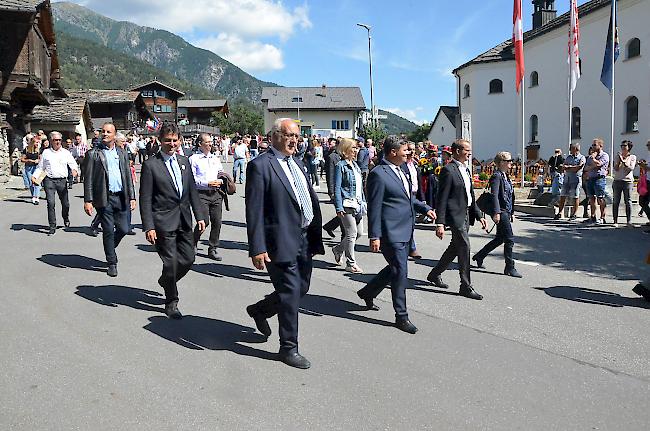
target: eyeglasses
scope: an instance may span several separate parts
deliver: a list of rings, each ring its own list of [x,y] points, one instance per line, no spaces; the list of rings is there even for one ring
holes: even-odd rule
[[[512,159],[505,159],[503,160],[502,161],[502,162],[506,162],[509,163],[513,161]]]
[[[164,138],[162,141],[166,143],[174,143],[179,141],[179,139]]]
[[[295,139],[301,138],[299,137],[302,135],[298,134],[293,134],[282,132],[281,131],[281,135],[288,139],[294,138]]]
[[[62,138],[53,138],[52,141],[62,141]]]

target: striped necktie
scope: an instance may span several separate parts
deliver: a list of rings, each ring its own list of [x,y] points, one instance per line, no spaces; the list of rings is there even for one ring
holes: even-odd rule
[[[309,225],[313,219],[314,215],[310,193],[305,186],[305,182],[301,181],[300,175],[303,175],[294,160],[288,155],[285,160],[286,160],[293,179],[297,195],[303,215],[305,221],[305,225]]]

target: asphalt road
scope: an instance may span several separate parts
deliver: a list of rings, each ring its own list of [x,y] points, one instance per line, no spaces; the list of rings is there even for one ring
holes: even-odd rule
[[[423,280],[448,243],[435,238],[431,226],[419,226],[415,235],[424,260],[409,263],[413,287],[407,292],[411,319],[420,331],[414,336],[395,330],[389,292],[381,294],[378,313],[362,311],[355,291],[384,265],[381,255],[369,253],[365,236],[357,247],[359,264],[367,274],[352,276],[333,264],[332,252],[317,258],[311,286],[300,317],[300,351],[313,362],[310,371],[294,370],[275,360],[278,345],[276,321],[271,321],[273,336],[265,342],[243,308],[273,290],[266,274],[253,269],[247,256],[242,189],[231,200],[231,211],[224,215],[220,264],[207,259],[207,244],[203,244],[192,271],[180,282],[182,321],[170,321],[164,316],[162,291],[156,283],[162,264],[142,235],[126,237],[119,249],[119,277],[107,278],[100,238],[87,236],[88,215],[83,214],[80,184],[72,192],[72,227],[48,238],[45,201],[37,208],[21,197],[0,201],[0,279],[3,303],[0,319],[2,346],[0,381],[0,430],[300,430],[439,430],[443,429],[538,430],[647,430],[650,425],[650,340],[650,304],[630,292],[642,270],[648,241],[641,228],[594,227],[522,217],[515,224],[517,266],[524,279],[504,277],[501,251],[485,260],[488,269],[473,272],[473,285],[486,299],[477,302],[457,296],[458,272],[443,274],[452,291],[440,291]],[[476,227],[471,233],[474,251],[490,238]],[[325,217],[333,215],[332,205],[322,204]]]

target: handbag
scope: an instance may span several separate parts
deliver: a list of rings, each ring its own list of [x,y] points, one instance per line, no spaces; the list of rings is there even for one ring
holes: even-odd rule
[[[492,216],[495,212],[494,199],[491,192],[487,192],[491,187],[487,187],[479,197],[476,201],[478,208],[484,213]]]
[[[345,200],[344,198],[342,203],[344,208],[349,208],[353,210],[355,214],[359,211],[360,207],[360,205],[356,198],[346,198]]]

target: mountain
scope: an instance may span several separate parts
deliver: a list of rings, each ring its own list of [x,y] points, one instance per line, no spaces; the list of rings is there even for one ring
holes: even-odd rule
[[[380,120],[380,123],[384,128],[389,135],[407,134],[417,129],[418,125],[402,117],[397,115],[390,112],[379,109],[378,111],[379,115],[386,115],[388,118]]]
[[[57,34],[57,49],[61,67],[62,84],[64,88],[72,90],[85,89],[128,89],[156,78],[165,83],[186,93],[186,98],[202,98],[211,99],[220,98],[220,95],[201,87],[180,79],[137,58],[128,56],[93,42],[76,38],[62,32]]]
[[[230,100],[244,99],[259,106],[262,87],[277,85],[257,79],[210,51],[195,47],[180,37],[167,31],[141,26],[128,22],[113,20],[74,3],[62,2],[52,4],[56,32],[59,40],[70,42],[74,39],[66,39],[66,35],[78,39],[82,39],[100,45],[100,55],[102,46],[138,59],[166,72],[178,80],[184,80],[213,94],[219,94]],[[81,48],[81,44],[75,43],[77,47]]]

